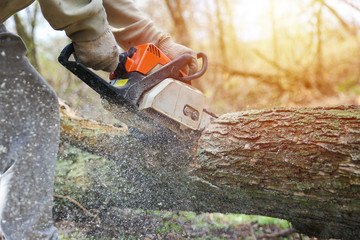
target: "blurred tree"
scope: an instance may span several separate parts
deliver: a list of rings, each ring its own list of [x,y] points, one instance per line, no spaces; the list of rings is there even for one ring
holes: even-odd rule
[[[323,78],[323,52],[322,31],[322,9],[324,5],[325,4],[323,0],[316,0],[318,4],[316,14],[316,19],[317,39],[316,62],[316,68],[315,70],[316,80],[313,87],[317,88],[317,89],[321,88],[324,79]],[[326,91],[328,90],[327,88]]]
[[[223,64],[226,66],[228,65],[227,52],[225,41],[225,32],[224,28],[225,28],[224,24],[223,19],[222,20],[224,14],[221,14],[221,11],[222,7],[219,0],[215,0],[216,8],[216,14],[218,33],[218,41],[222,63]],[[222,2],[226,2],[228,1],[224,1]]]
[[[349,5],[354,9],[358,11],[360,11],[360,6],[358,6],[354,3],[357,2],[359,5],[359,2],[358,1],[348,0],[342,0],[340,1],[344,2]]]
[[[323,94],[333,94],[334,90],[334,87],[330,86],[329,81],[325,80],[324,74],[327,70],[324,61],[323,56],[324,58],[323,39],[325,38],[324,34],[323,17],[323,9],[326,8],[335,18],[340,24],[345,31],[350,34],[350,36],[357,39],[356,28],[350,26],[343,18],[338,12],[337,10],[332,7],[324,0],[313,0],[316,10],[315,9],[316,29],[316,40],[317,44],[316,49],[316,54],[315,59],[316,57],[315,77],[315,81],[311,86],[315,89],[319,90]],[[340,0],[340,2],[343,2],[351,6],[356,8],[356,6],[351,2],[347,0]]]
[[[27,56],[31,64],[39,71],[39,65],[37,57],[37,51],[35,41],[35,29],[37,26],[37,18],[39,10],[39,5],[37,1],[33,4],[33,7],[30,7],[26,8],[26,19],[20,17],[18,13],[14,13],[14,20],[17,33],[23,40],[28,49]]]
[[[271,0],[270,5],[270,14],[271,18],[272,32],[272,37],[273,53],[274,57],[273,57],[275,62],[278,62],[278,48],[277,33],[276,24],[275,7],[275,0]]]
[[[211,87],[211,94],[208,100],[209,104],[213,102],[218,97],[227,100],[228,99],[232,99],[237,96],[235,96],[228,91],[226,85],[234,75],[238,75],[247,74],[240,71],[236,71],[236,74],[232,66],[234,64],[238,67],[238,62],[232,60],[235,59],[240,60],[238,55],[239,53],[239,40],[237,39],[236,32],[233,22],[234,18],[232,8],[235,2],[228,0],[221,1],[217,0],[214,0],[215,12],[215,22],[217,37],[214,39],[217,39],[215,49],[215,54],[218,58],[214,70],[215,71]],[[208,29],[212,32],[214,29]]]
[[[314,0],[318,2],[323,6],[326,7],[332,14],[340,23],[341,25],[350,35],[355,36],[356,36],[356,30],[349,25],[334,8],[329,5],[323,0]],[[347,4],[356,9],[356,6],[350,2],[345,0],[340,0],[340,2],[343,2]]]
[[[184,4],[184,1],[178,0],[165,0],[166,5],[169,11],[175,26],[174,31],[174,36],[178,42],[184,45],[189,46],[190,46],[191,42],[191,37],[188,29],[187,24],[183,15],[184,15],[185,7],[188,4]]]

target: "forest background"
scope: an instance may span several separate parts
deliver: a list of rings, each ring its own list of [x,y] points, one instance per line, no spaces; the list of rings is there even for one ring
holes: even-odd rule
[[[209,65],[207,73],[201,78],[193,82],[193,85],[203,91],[207,98],[207,109],[219,115],[229,112],[278,107],[324,106],[360,104],[360,2],[356,0],[240,0],[136,0],[137,5],[153,20],[158,27],[170,33],[176,41],[198,51],[203,51],[208,55]],[[58,63],[57,58],[60,52],[69,41],[63,32],[54,31],[43,18],[37,2],[5,22],[7,27],[21,36],[28,47],[28,56],[31,62],[55,90],[60,98],[64,100],[77,112],[88,118],[110,123],[118,122],[101,105],[98,95]],[[105,79],[108,74],[99,72]]]
[[[176,41],[192,48],[196,51],[204,51],[209,57],[209,68],[206,75],[192,83],[206,94],[208,108],[218,114],[249,109],[257,109],[281,106],[287,107],[308,106],[322,106],[360,103],[360,41],[359,37],[360,19],[360,3],[355,0],[291,0],[256,0],[252,1],[236,0],[166,0],[162,1],[148,0],[136,0],[137,4],[155,23],[159,28],[172,34]],[[56,91],[59,97],[65,100],[76,110],[86,116],[108,122],[110,117],[100,104],[97,95],[57,62],[59,53],[69,40],[62,31],[54,31],[42,17],[37,4],[33,5],[6,22],[7,27],[19,33],[27,44],[29,51],[28,56],[33,64]]]

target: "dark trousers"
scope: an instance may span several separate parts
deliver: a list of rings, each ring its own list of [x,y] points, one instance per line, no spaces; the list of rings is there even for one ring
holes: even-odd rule
[[[26,48],[20,37],[7,31],[4,25],[0,25],[0,232],[6,240],[41,239],[58,239],[57,230],[52,223],[52,209],[54,172],[58,149],[59,129],[59,108],[56,94],[46,82],[32,66],[26,57]]]

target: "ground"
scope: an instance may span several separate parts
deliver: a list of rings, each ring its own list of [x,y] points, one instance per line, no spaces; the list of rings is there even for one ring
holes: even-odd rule
[[[251,216],[239,214],[204,213],[198,214],[191,212],[174,212],[133,210],[127,209],[125,210],[115,210],[111,215],[115,215],[118,219],[119,225],[115,226],[108,224],[106,219],[101,220],[102,216],[89,222],[57,221],[56,225],[59,229],[61,238],[65,240],[82,239],[142,239],[146,240],[155,239],[159,240],[164,239],[205,239],[213,240],[218,239],[231,240],[246,239],[250,240],[261,239],[313,239],[295,232],[291,229],[291,224],[284,220],[258,216]],[[109,218],[114,217],[107,214]]]
[[[55,180],[54,211],[55,224],[58,228],[61,239],[68,240],[87,239],[91,240],[130,239],[158,240],[167,239],[207,239],[211,240],[220,239],[242,239],[247,240],[274,239],[281,239],[308,240],[313,239],[295,232],[292,228],[290,223],[284,220],[260,216],[252,216],[240,214],[203,213],[185,212],[151,211],[128,209],[122,209],[117,207],[119,192],[112,190],[121,188],[121,182],[123,181],[116,170],[117,164],[95,155],[80,150],[62,141],[58,157]]]

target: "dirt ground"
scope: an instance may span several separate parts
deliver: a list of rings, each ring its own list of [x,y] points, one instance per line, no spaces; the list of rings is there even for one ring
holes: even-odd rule
[[[209,213],[197,214],[190,212],[150,212],[135,210],[117,210],[104,214],[99,214],[96,218],[89,221],[79,222],[64,220],[57,221],[55,225],[58,227],[61,238],[65,240],[80,239],[132,239],[155,240],[176,239],[181,240],[185,239],[234,240],[244,239],[245,240],[273,240],[277,239],[306,240],[314,240],[316,239],[297,233],[291,228],[291,224],[283,220],[260,217],[254,217],[243,215],[237,215],[211,214]]]

